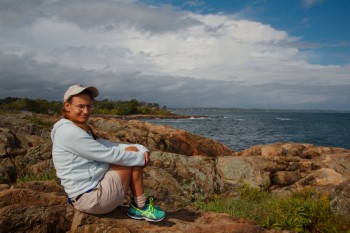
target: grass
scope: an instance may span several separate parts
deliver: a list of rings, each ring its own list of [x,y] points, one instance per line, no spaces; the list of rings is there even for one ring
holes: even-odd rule
[[[31,122],[32,124],[41,126],[51,128],[53,125],[54,124],[50,121],[46,121],[39,117],[35,115],[33,115],[29,117],[30,124]]]
[[[58,179],[55,173],[47,173],[49,174],[35,175],[24,175],[20,177],[17,178],[16,183],[23,183],[35,181],[42,181],[55,180],[57,181]]]
[[[208,201],[197,202],[196,206],[203,210],[226,213],[236,217],[253,219],[264,228],[271,229],[290,230],[295,232],[326,233],[350,233],[350,218],[337,215],[331,211],[329,198],[327,195],[316,193],[310,190],[293,194],[288,196],[281,196],[244,185],[234,194],[223,197],[217,196]]]

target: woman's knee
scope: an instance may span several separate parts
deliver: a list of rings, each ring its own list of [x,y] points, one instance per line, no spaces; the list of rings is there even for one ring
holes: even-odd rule
[[[125,176],[125,178],[129,178],[132,172],[132,167],[123,166],[114,164],[111,164],[111,169],[118,173],[122,180]]]
[[[115,171],[118,175],[119,176],[121,181],[124,188],[125,193],[127,192],[130,182],[131,179],[132,169],[131,167],[122,166],[113,164],[111,165],[111,169]]]
[[[133,146],[129,146],[124,149],[127,151],[131,151],[138,152],[139,151],[137,147]]]

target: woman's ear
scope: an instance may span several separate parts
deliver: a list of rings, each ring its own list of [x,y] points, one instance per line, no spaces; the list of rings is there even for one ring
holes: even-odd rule
[[[71,104],[67,101],[65,102],[64,103],[64,108],[66,112],[70,112],[70,108]]]

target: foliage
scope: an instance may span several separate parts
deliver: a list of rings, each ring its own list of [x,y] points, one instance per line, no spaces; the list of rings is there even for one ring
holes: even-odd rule
[[[236,217],[253,219],[265,228],[271,229],[290,230],[294,232],[309,232],[314,233],[323,232],[327,233],[346,232],[350,227],[350,217],[338,216],[331,211],[330,206],[330,201],[327,195],[317,193],[310,191],[299,192],[288,196],[280,196],[244,185],[243,187],[239,188],[235,194],[224,197],[215,197],[209,201],[196,203],[197,207],[208,211],[223,212]]]
[[[5,111],[25,111],[38,113],[47,114],[59,113],[61,108],[62,108],[62,103],[57,101],[50,101],[39,99],[34,100],[26,98],[18,98],[8,97],[4,99],[0,99],[0,110]]]
[[[139,114],[154,115],[167,115],[172,114],[166,109],[165,105],[162,109],[157,103],[150,103],[140,102],[135,99],[128,101],[111,101],[107,99],[101,100],[103,101],[96,100],[94,104],[95,108],[94,113],[97,114],[125,115]],[[6,112],[10,112],[27,111],[36,113],[47,114],[60,114],[62,109],[63,103],[58,101],[50,101],[39,99],[34,100],[26,98],[20,98],[8,97],[4,99],[0,99],[0,110]]]
[[[46,121],[42,118],[39,117],[35,115],[31,115],[30,117],[29,115],[29,120],[32,124],[37,125],[39,125],[45,127],[52,128],[52,127],[54,123],[55,122],[50,121]]]
[[[124,115],[142,114],[149,115],[168,115],[171,113],[166,109],[165,105],[162,109],[157,103],[150,103],[140,102],[135,99],[133,99],[129,101],[111,101],[107,99],[101,100],[103,101],[96,100],[94,104],[95,108],[94,113],[97,114],[101,114]]]
[[[44,174],[38,175],[24,175],[17,178],[16,183],[23,183],[35,181],[41,181],[54,180],[58,181],[58,179],[55,173],[53,172],[51,173]]]

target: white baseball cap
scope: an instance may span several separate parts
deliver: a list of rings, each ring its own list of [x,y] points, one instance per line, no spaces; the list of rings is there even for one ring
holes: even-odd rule
[[[75,84],[77,85],[70,86],[67,90],[64,95],[64,102],[70,98],[70,97],[78,94],[85,90],[89,90],[94,98],[98,96],[99,94],[99,92],[97,88],[93,86],[89,86],[87,87],[80,84]]]

